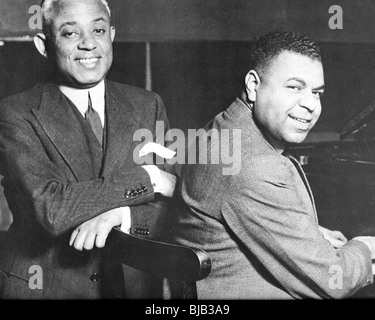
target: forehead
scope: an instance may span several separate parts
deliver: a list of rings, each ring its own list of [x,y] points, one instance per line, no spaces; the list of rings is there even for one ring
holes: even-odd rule
[[[110,18],[107,10],[100,0],[62,0],[57,2],[52,11],[52,15],[54,24],[57,27],[66,22],[81,23],[91,22],[101,18],[103,20],[109,22]]]
[[[286,81],[290,78],[300,78],[307,82],[308,80],[314,84],[322,85],[324,81],[324,77],[323,66],[321,61],[309,57],[298,53],[287,51],[283,51],[275,58],[272,61],[268,67],[265,71],[265,77],[269,79],[276,79],[282,81]]]

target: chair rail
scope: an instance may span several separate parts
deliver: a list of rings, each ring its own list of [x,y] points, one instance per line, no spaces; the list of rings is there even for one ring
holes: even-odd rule
[[[179,280],[187,282],[194,282],[203,279],[208,276],[211,270],[211,261],[206,252],[199,249],[195,249],[185,246],[166,243],[147,239],[124,233],[116,226],[110,233],[106,241],[106,248],[110,247],[113,251],[113,255],[122,263],[139,270],[164,276],[166,278]]]

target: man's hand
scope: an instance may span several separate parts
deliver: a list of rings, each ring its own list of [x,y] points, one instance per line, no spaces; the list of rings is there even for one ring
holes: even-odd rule
[[[73,245],[75,249],[82,251],[83,249],[90,250],[96,245],[96,247],[100,248],[104,247],[108,235],[112,228],[116,226],[121,225],[122,221],[122,214],[121,208],[116,208],[103,213],[85,222],[76,228],[73,232],[70,239],[69,244],[71,246]]]
[[[166,197],[171,197],[173,196],[176,184],[176,178],[175,176],[164,171],[159,169],[156,165],[146,165],[142,166],[148,173],[152,184],[154,188],[154,193],[159,193]]]
[[[160,170],[157,166],[153,165],[145,165],[141,166],[148,172],[151,181],[154,187],[154,192],[159,193],[167,197],[171,197],[173,196],[176,183],[176,177],[164,171]],[[159,144],[152,142],[148,142],[139,151],[139,157],[142,157],[150,153],[154,153],[163,158],[167,159],[171,159],[177,153]]]
[[[163,186],[163,190],[161,190],[161,194],[167,197],[171,197],[173,196],[176,184],[176,178],[175,176],[164,171],[160,170],[160,174],[162,179]]]
[[[325,239],[329,241],[333,247],[338,248],[339,248],[345,244],[346,244],[348,240],[347,239],[340,231],[333,231],[328,229],[321,226],[318,226],[320,231],[323,235]]]

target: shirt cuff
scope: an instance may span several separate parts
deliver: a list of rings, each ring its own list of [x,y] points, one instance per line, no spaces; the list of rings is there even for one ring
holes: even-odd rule
[[[164,190],[164,185],[161,174],[160,175],[160,170],[157,166],[153,165],[145,165],[141,167],[146,170],[148,173],[155,193],[162,193]]]
[[[122,223],[120,229],[123,232],[127,234],[130,234],[131,224],[131,220],[130,207],[120,207],[119,210],[121,210],[122,219]]]

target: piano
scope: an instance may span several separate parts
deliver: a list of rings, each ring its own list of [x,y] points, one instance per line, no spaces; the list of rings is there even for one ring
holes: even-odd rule
[[[341,128],[337,134],[337,140],[318,142],[308,142],[290,147],[290,151],[299,161],[304,169],[314,195],[320,225],[335,230],[339,230],[349,239],[358,235],[375,236],[375,100]],[[353,297],[375,298],[375,284],[359,290]]]

